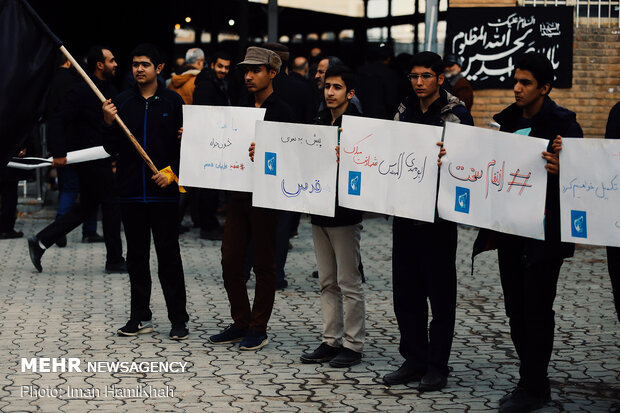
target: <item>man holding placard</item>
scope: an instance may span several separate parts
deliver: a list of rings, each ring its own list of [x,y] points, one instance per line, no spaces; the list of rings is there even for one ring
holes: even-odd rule
[[[620,322],[620,248],[608,246],[607,249],[608,269],[612,285],[612,289],[616,311]],[[620,139],[620,101],[610,111],[606,128],[605,139]]]
[[[435,223],[426,223],[406,218],[394,217],[393,230],[393,291],[395,312],[401,335],[399,351],[406,360],[399,369],[383,377],[384,382],[389,385],[402,384],[420,380],[419,391],[434,391],[442,389],[447,384],[448,363],[454,332],[456,304],[456,268],[457,228],[455,223],[436,218]],[[444,81],[444,65],[440,56],[431,52],[423,52],[413,56],[409,78],[415,93],[408,97],[400,104],[395,120],[429,125],[442,126],[446,121],[473,125],[473,120],[464,103],[441,88]],[[428,300],[430,300],[433,318],[428,329]]]
[[[312,352],[303,354],[300,359],[304,363],[321,363],[329,361],[331,367],[348,367],[360,363],[365,336],[365,303],[360,270],[360,235],[362,227],[362,212],[338,206],[336,199],[335,217],[316,215],[311,216],[312,229],[321,291],[321,307],[323,318],[323,339],[321,345]],[[324,86],[325,101],[328,108],[318,114],[316,124],[341,126],[343,114],[357,116],[361,114],[350,102],[355,94],[353,73],[345,66],[335,66],[326,70]]]
[[[554,77],[554,71],[551,63],[543,54],[527,53],[517,60],[514,74],[515,84],[514,89],[515,103],[493,117],[501,126],[501,131],[542,138],[549,140],[548,150],[542,153],[548,174],[545,215],[545,241],[496,232],[499,268],[507,316],[510,322],[511,336],[520,360],[520,380],[515,390],[500,400],[500,412],[523,412],[540,408],[550,400],[550,385],[547,372],[553,346],[554,332],[554,319],[553,302],[555,298],[557,282],[563,259],[573,255],[574,245],[560,242],[559,178],[559,159],[557,153],[561,148],[561,136],[579,137],[583,135],[574,113],[557,105],[549,97]],[[489,245],[485,236],[490,232],[481,229],[476,245]]]
[[[224,285],[231,305],[231,313],[234,323],[218,334],[212,336],[208,339],[214,344],[223,344],[241,342],[239,348],[243,350],[258,350],[268,343],[266,332],[267,326],[274,304],[276,285],[275,246],[278,215],[275,210],[252,207],[252,195],[248,193],[233,192],[229,200],[222,246],[222,265]],[[275,52],[259,47],[248,47],[244,61],[239,64],[245,71],[245,83],[251,95],[246,106],[266,108],[265,121],[290,122],[295,119],[292,110],[273,93],[273,80],[281,66],[281,59]],[[245,260],[251,240],[253,245],[252,260],[256,281],[254,304],[250,307],[245,278]],[[253,148],[249,155],[253,158]]]

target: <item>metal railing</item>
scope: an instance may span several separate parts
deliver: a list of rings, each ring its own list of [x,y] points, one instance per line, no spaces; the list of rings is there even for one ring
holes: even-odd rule
[[[618,18],[618,27],[620,27],[620,0],[518,0],[518,4],[521,6],[557,6],[566,5],[575,7],[575,14],[576,16],[575,23],[578,28],[580,23],[579,18],[585,18],[588,25],[592,24],[593,19],[597,19],[599,29],[602,23],[602,19],[608,19],[610,22]]]

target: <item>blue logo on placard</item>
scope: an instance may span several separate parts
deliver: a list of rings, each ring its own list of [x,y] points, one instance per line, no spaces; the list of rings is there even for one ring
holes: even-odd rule
[[[470,204],[470,191],[468,188],[458,187],[457,185],[456,189],[455,206],[455,211],[458,212],[469,214]]]
[[[349,195],[353,195],[360,196],[361,192],[361,172],[353,171],[349,171],[349,176],[348,178],[349,182],[348,189],[348,193]]]
[[[587,238],[587,224],[586,211],[571,210],[571,231],[572,237]]]
[[[276,176],[277,174],[277,153],[267,152],[265,154],[265,174],[270,175]]]

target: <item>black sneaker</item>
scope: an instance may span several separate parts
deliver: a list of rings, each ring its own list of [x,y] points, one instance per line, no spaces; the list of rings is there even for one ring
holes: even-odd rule
[[[143,321],[129,320],[125,326],[117,330],[117,334],[120,336],[135,336],[139,334],[149,333],[153,332],[153,326],[151,320]]]
[[[324,342],[316,349],[310,353],[304,353],[300,358],[303,364],[319,363],[323,363],[331,360],[340,352],[341,348],[339,347],[333,347]]]
[[[40,247],[38,237],[34,236],[30,238],[29,237],[28,242],[29,254],[32,262],[35,267],[38,271],[38,272],[42,272],[41,258],[45,251],[44,249]]]
[[[186,321],[185,323],[179,324],[173,324],[170,332],[169,335],[170,338],[178,341],[187,339],[189,335],[188,324]]]
[[[288,286],[288,281],[285,279],[281,279],[283,280],[278,280],[276,284],[276,289],[277,291],[281,291],[287,288]]]
[[[23,235],[24,235],[22,231],[15,231],[13,228],[12,230],[5,232],[0,233],[0,239],[14,239],[23,237]]]
[[[223,235],[224,231],[223,227],[219,226],[219,227],[209,230],[205,230],[201,229],[200,232],[199,237],[202,239],[209,240],[220,241],[223,239]]]
[[[241,342],[240,341],[239,349],[244,351],[248,351],[257,350],[267,345],[268,344],[268,340],[266,332],[260,332],[248,329],[247,333]]]
[[[413,369],[408,367],[403,364],[400,368],[395,371],[391,373],[386,374],[383,378],[383,382],[387,385],[397,385],[404,384],[408,383],[412,381],[420,381],[425,376],[425,372]]]
[[[110,264],[112,263],[106,263],[105,266],[105,271],[107,274],[116,273],[127,273],[127,266],[125,261],[123,260],[122,262],[116,263]]]
[[[98,234],[94,233],[95,234],[83,235],[82,242],[85,243],[100,243],[104,242],[104,238]]]
[[[213,344],[223,344],[236,343],[241,341],[246,335],[247,329],[240,329],[234,326],[234,324],[230,324],[220,333],[209,337],[209,341]]]
[[[67,243],[67,239],[66,235],[64,235],[62,236],[56,240],[55,244],[60,248],[62,248],[66,247]]]
[[[544,407],[551,399],[549,394],[543,395],[535,395],[530,393],[526,390],[515,391],[510,394],[510,397],[505,400],[499,407],[499,413],[513,413],[530,412]]]
[[[331,367],[340,368],[349,367],[360,363],[362,358],[362,353],[343,347],[337,355],[331,360],[329,364]]]

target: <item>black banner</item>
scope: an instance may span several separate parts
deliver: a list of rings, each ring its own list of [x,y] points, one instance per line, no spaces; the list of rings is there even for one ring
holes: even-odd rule
[[[572,86],[573,31],[573,7],[558,6],[554,7],[484,8],[449,8],[448,13],[445,54],[452,53],[463,58],[462,72],[475,89],[497,89],[512,88],[515,57],[530,51],[543,53],[549,58],[555,70],[555,78],[554,87],[568,88]]]
[[[0,123],[0,166],[6,165],[7,160],[30,132],[43,111],[45,96],[54,72],[56,59],[59,53],[60,42],[43,23],[25,0],[0,0],[0,63]]]

